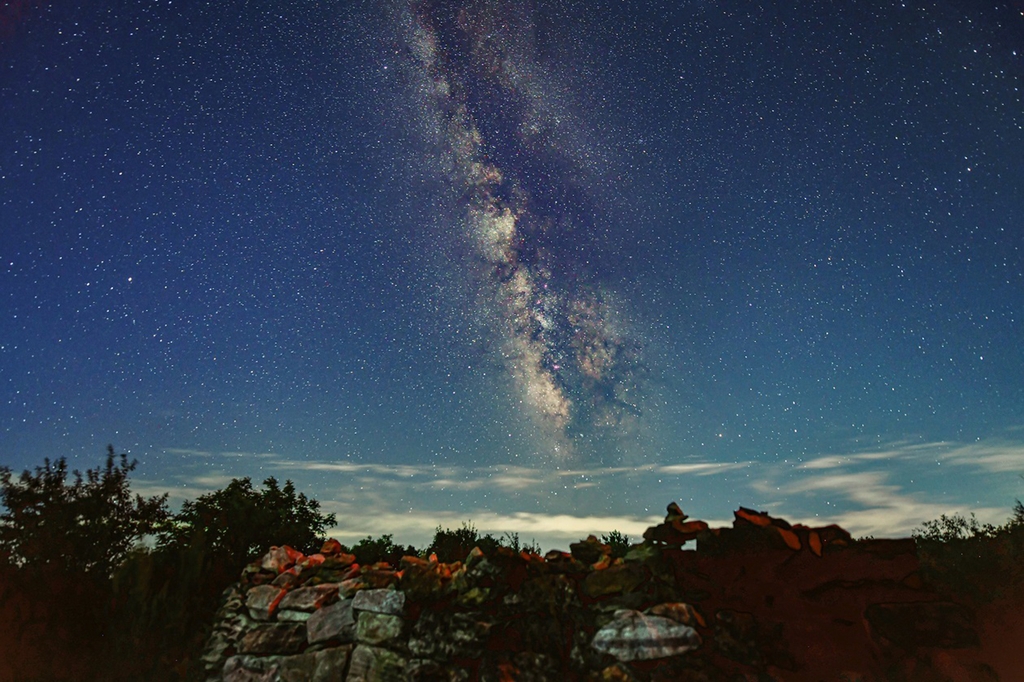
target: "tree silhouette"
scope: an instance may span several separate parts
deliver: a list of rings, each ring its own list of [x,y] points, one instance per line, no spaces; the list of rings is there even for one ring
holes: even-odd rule
[[[108,578],[127,556],[134,545],[146,535],[160,530],[167,519],[166,495],[147,499],[130,493],[128,475],[138,465],[136,460],[128,461],[126,453],[117,459],[112,445],[107,448],[106,466],[87,470],[84,476],[78,470],[73,471],[74,482],[69,484],[67,463],[64,457],[52,462],[48,459],[32,473],[26,469],[16,480],[8,467],[0,467],[0,501],[6,509],[0,516],[0,557],[12,566],[29,568],[56,567]]]
[[[206,553],[227,565],[235,574],[249,561],[273,545],[289,545],[305,553],[317,552],[324,539],[324,531],[336,522],[334,514],[321,514],[319,502],[295,491],[294,484],[288,479],[282,488],[273,476],[264,481],[265,490],[254,490],[250,477],[232,480],[225,488],[184,503],[181,510],[159,535],[158,546],[165,549],[201,546]]]

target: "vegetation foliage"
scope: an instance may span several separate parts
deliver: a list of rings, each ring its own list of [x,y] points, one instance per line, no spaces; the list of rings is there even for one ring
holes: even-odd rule
[[[938,519],[926,522],[912,532],[917,544],[923,574],[927,580],[939,589],[959,596],[986,601],[1024,592],[1024,505],[1017,499],[1010,520],[999,526],[979,522],[973,513],[968,517],[958,514],[950,516],[943,514]]]
[[[410,546],[403,547],[393,542],[393,536],[389,533],[376,538],[369,536],[359,541],[350,551],[356,557],[356,561],[361,565],[374,564],[380,562],[386,562],[393,566],[398,566],[402,557],[409,555],[415,556],[419,553],[414,547]]]
[[[8,467],[0,467],[0,501],[6,510],[0,516],[0,557],[16,566],[37,569],[46,566],[72,567],[81,573],[108,576],[121,564],[138,541],[161,528],[169,516],[166,506],[167,495],[145,499],[138,495],[133,498],[129,490],[128,475],[138,465],[134,459],[130,463],[125,454],[115,457],[113,446],[109,446],[105,466],[87,470],[84,475],[76,469],[73,473],[74,482],[69,483],[66,458],[52,462],[48,459],[32,473],[26,469],[17,480]]]
[[[623,557],[628,553],[630,546],[629,537],[615,530],[606,535],[602,535],[602,543],[609,545],[612,551],[612,559]]]
[[[234,479],[223,489],[184,503],[178,514],[168,512],[166,496],[145,498],[130,493],[129,475],[137,464],[108,446],[105,466],[70,474],[64,457],[16,476],[5,466],[0,472],[0,678],[31,680],[149,680],[156,682],[199,678],[199,654],[220,595],[247,563],[270,546],[287,544],[307,554],[319,550],[326,530],[335,523],[334,515],[321,513],[319,503],[296,491],[293,482],[267,478],[258,490],[248,478]],[[938,588],[981,599],[995,599],[1010,590],[1024,592],[1024,504],[1017,500],[1011,519],[999,526],[981,523],[973,516],[944,515],[914,531],[925,578]],[[537,543],[523,543],[517,533],[481,534],[470,521],[455,529],[437,527],[431,544],[423,551],[395,543],[391,534],[361,539],[351,550],[361,565],[385,561],[396,566],[404,555],[436,556],[443,562],[463,561],[475,546],[489,554],[499,547],[540,554]],[[601,537],[616,559],[629,551],[629,536],[613,531]],[[141,538],[155,538],[155,547],[142,546]]]
[[[146,499],[130,493],[129,475],[137,464],[109,447],[105,466],[69,476],[66,460],[62,458],[16,476],[7,467],[0,467],[0,663],[0,679],[44,680],[192,680],[200,674],[199,653],[223,589],[236,579],[246,563],[272,545],[288,544],[308,553],[319,550],[325,530],[336,522],[333,515],[319,513],[319,503],[296,491],[293,482],[266,478],[263,489],[255,489],[248,478],[232,480],[225,488],[184,503],[178,514],[168,512],[166,495]],[[146,537],[156,538],[154,548],[139,544]]]
[[[270,546],[287,544],[304,553],[316,553],[324,540],[324,532],[336,522],[334,514],[320,514],[320,503],[296,491],[293,483],[287,480],[282,488],[273,476],[264,480],[264,490],[255,490],[249,477],[233,480],[223,489],[183,503],[181,510],[159,534],[158,547],[182,551],[189,547],[200,547],[207,553],[233,566],[236,573],[254,556],[267,550]]]

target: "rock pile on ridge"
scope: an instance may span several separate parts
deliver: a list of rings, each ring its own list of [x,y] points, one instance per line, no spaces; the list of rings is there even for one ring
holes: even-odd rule
[[[593,537],[544,556],[500,548],[487,555],[475,548],[462,563],[406,556],[397,568],[384,563],[362,567],[332,539],[316,555],[305,556],[287,547],[276,547],[244,570],[241,581],[227,590],[203,656],[209,682],[438,680],[540,680],[675,680],[707,682],[817,680],[873,682],[892,681],[995,682],[1001,678],[987,661],[976,614],[970,607],[934,593],[921,578],[913,540],[854,540],[839,526],[809,528],[740,507],[731,528],[710,529],[704,521],[691,521],[673,502],[664,523],[649,529],[624,558],[612,560],[610,548]],[[682,548],[696,539],[697,551]]]

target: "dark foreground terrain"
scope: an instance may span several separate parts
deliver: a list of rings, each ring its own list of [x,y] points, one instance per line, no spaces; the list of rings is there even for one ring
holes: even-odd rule
[[[330,539],[319,553],[306,556],[287,547],[276,547],[246,569],[240,582],[227,590],[203,655],[205,678],[239,682],[262,680],[620,680],[871,682],[1018,682],[1024,679],[1024,590],[1022,586],[1020,529],[968,538],[854,539],[839,526],[809,528],[740,507],[731,528],[713,528],[689,518],[673,503],[663,524],[648,529],[642,542],[615,559],[611,548],[593,537],[572,545],[570,553],[552,551],[543,556],[503,547],[471,551],[465,560],[450,563],[410,556],[394,564],[361,565],[337,542]]]

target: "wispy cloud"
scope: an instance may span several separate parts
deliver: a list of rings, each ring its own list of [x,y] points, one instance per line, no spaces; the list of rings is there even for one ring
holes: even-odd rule
[[[996,484],[1010,493],[1024,467],[1024,444],[996,441],[966,443],[938,442],[895,442],[871,449],[813,455],[801,464],[746,461],[689,461],[649,462],[639,466],[577,466],[569,469],[515,464],[471,465],[362,462],[345,458],[313,461],[276,455],[167,449],[183,463],[172,484],[146,486],[148,494],[170,493],[172,502],[212,491],[243,475],[260,482],[269,474],[291,479],[309,496],[321,502],[323,511],[338,514],[337,536],[347,543],[368,535],[393,534],[397,541],[419,545],[429,541],[438,525],[453,527],[471,519],[483,533],[518,532],[524,540],[534,537],[546,547],[562,547],[586,535],[618,530],[638,539],[646,528],[661,521],[661,516],[647,516],[675,498],[693,517],[728,526],[732,518],[714,521],[739,505],[759,507],[793,522],[813,524],[837,523],[856,535],[901,536],[942,514],[975,512],[983,522],[1004,522],[1008,509],[978,505],[979,490]],[[687,485],[698,478],[701,485]]]
[[[985,442],[954,447],[943,455],[942,459],[954,465],[973,467],[992,473],[1013,473],[1024,474],[1024,445],[1018,444],[996,443],[986,443]]]
[[[747,468],[753,464],[750,462],[731,462],[729,463],[690,463],[658,466],[655,471],[665,474],[676,474],[680,475],[689,474],[701,476],[705,476],[719,474],[738,469]]]
[[[831,514],[818,514],[816,521],[829,521],[837,523],[855,534],[886,536],[906,535],[926,521],[943,514],[974,513],[983,521],[998,522],[1005,520],[1005,509],[993,507],[979,507],[967,500],[939,502],[930,499],[923,489],[909,490],[897,480],[902,477],[913,480],[915,470],[920,475],[922,463],[971,467],[976,477],[1024,469],[1024,446],[993,443],[960,444],[947,442],[930,442],[911,444],[896,444],[880,450],[816,457],[788,471],[775,468],[765,480],[754,485],[763,492],[770,492],[791,507],[799,497],[811,497],[816,503],[809,505],[816,509],[835,509]]]
[[[277,456],[273,453],[259,453],[235,451],[211,451],[183,448],[164,448],[165,454],[188,457],[196,457],[213,458],[218,457],[241,458],[269,458]]]
[[[517,533],[523,542],[537,541],[544,550],[555,548],[567,550],[569,544],[592,534],[600,536],[615,530],[625,534],[634,542],[639,542],[645,529],[662,521],[659,517],[603,516],[584,516],[522,512],[502,514],[487,510],[471,512],[348,514],[328,534],[350,545],[369,535],[374,537],[384,534],[391,534],[395,542],[402,544],[413,544],[421,548],[431,539],[437,527],[456,528],[470,521],[479,533],[500,537],[506,533]]]

